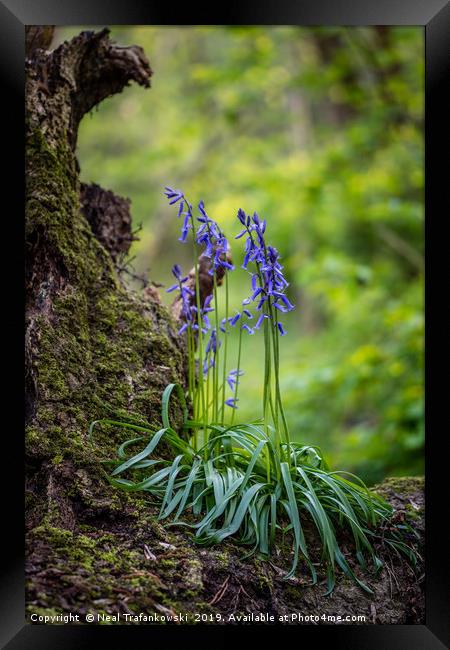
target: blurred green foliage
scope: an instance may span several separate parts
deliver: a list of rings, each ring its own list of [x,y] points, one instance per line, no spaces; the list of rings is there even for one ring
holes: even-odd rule
[[[184,190],[193,203],[203,198],[209,214],[219,222],[231,238],[238,231],[235,217],[238,207],[266,218],[273,243],[280,250],[291,285],[289,294],[298,307],[286,320],[290,335],[282,340],[282,383],[292,438],[320,445],[332,466],[354,471],[371,484],[388,474],[423,473],[423,55],[423,29],[402,27],[347,28],[261,27],[111,27],[112,37],[122,45],[139,44],[145,49],[154,72],[150,92],[134,86],[105,102],[81,126],[78,151],[83,178],[131,198],[134,223],[143,225],[132,251],[137,272],[149,271],[150,280],[167,283],[173,262],[191,267],[191,248],[177,242],[179,223],[161,194],[165,184]],[[243,420],[258,416],[263,341],[255,336],[246,341],[239,416]],[[230,278],[235,307],[248,291],[238,270]],[[78,33],[81,28],[58,29],[59,41]],[[243,256],[236,252],[233,257],[238,265]]]

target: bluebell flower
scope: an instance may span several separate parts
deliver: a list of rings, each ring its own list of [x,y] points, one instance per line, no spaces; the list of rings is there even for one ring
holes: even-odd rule
[[[234,326],[241,317],[241,315],[239,312],[235,314],[235,316],[229,318],[230,325],[234,327]]]
[[[184,194],[179,190],[175,190],[169,187],[165,187],[165,193],[164,191],[165,196],[169,199],[169,205],[175,204],[177,202],[184,199]]]
[[[214,308],[210,306],[213,299],[213,294],[210,294],[205,298],[202,310],[202,313],[206,313],[209,312],[214,311]]]
[[[236,404],[239,400],[234,398],[230,398],[225,401],[225,403],[226,405],[234,409],[236,409],[238,408]]]
[[[216,328],[212,328],[210,335],[205,351],[205,356],[203,364],[203,372],[205,375],[208,373],[209,369],[215,366],[216,355],[217,351],[222,345],[222,341],[218,337]]]
[[[246,241],[245,248],[245,253],[244,260],[242,266],[242,268],[246,269],[248,264],[250,260],[250,256],[254,250],[254,246],[253,241],[250,236]]]
[[[178,264],[174,264],[172,268],[172,274],[179,280],[181,277],[181,268]]]
[[[244,225],[246,224],[246,216],[244,211],[240,208],[239,208],[237,216],[240,222]],[[244,233],[246,232],[244,228]]]
[[[210,337],[205,350],[206,355],[208,355],[211,351],[215,354],[217,352],[218,344],[217,334],[216,329],[212,329],[211,332]]]
[[[252,313],[247,309],[245,309],[241,312],[236,312],[236,314],[228,319],[230,325],[234,327],[239,320],[240,319],[242,319],[244,315],[248,318],[246,319],[252,319],[253,317]],[[253,334],[253,331],[247,326],[242,325],[241,329],[245,329],[247,331],[251,334]]]
[[[235,369],[230,371],[228,375],[226,380],[231,390],[234,390],[237,383],[238,384],[239,383],[239,379],[237,379],[245,373],[241,370],[239,370]]]
[[[181,190],[175,190],[166,186],[164,194],[169,200],[169,206],[178,202],[180,202],[177,216],[179,217],[184,216],[183,224],[179,241],[184,242],[186,241],[189,231],[192,227],[192,206],[189,204]]]
[[[172,268],[172,273],[174,277],[179,281],[166,290],[166,292],[171,292],[175,290],[180,288],[182,284],[186,282],[188,278],[188,276],[186,276],[182,278],[181,275],[181,268],[179,265],[175,264]]]
[[[206,377],[210,368],[214,367],[215,363],[215,356],[209,356],[205,358],[203,365],[203,373]]]
[[[270,319],[270,316],[266,314],[262,313],[261,313],[253,329],[258,331],[264,319]]]
[[[186,241],[188,234],[189,230],[192,229],[192,222],[191,215],[189,212],[185,214],[185,216],[181,233],[181,235],[178,240],[184,243]]]
[[[294,305],[292,305],[286,295],[281,293],[277,291],[273,291],[273,295],[276,297],[276,301],[277,301],[281,300],[284,304],[286,311],[290,311],[294,309]]]
[[[267,244],[265,238],[267,224],[266,220],[261,220],[256,211],[252,217],[246,216],[243,210],[239,209],[237,217],[244,228],[236,237],[237,240],[247,234],[244,250],[244,258],[242,267],[247,270],[249,264],[253,262],[257,268],[257,272],[251,274],[252,294],[241,303],[247,306],[258,299],[256,310],[261,312],[257,322],[251,333],[260,328],[264,318],[270,319],[269,309],[271,304],[279,311],[284,313],[293,310],[294,306],[287,297],[284,292],[289,285],[283,274],[283,268],[280,263],[280,257],[277,249]],[[286,333],[281,324],[279,331],[282,336]],[[274,327],[278,325],[275,319],[273,323]]]
[[[250,299],[250,301],[253,301],[265,290],[261,287],[257,287],[253,293]]]

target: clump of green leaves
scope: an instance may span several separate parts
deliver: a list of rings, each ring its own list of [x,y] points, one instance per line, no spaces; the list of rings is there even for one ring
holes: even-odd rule
[[[189,420],[183,392],[178,384],[170,384],[165,389],[162,400],[162,428],[157,431],[148,426],[132,421],[105,419],[92,422],[90,433],[99,425],[113,425],[139,434],[120,444],[115,461],[106,461],[113,467],[109,479],[112,485],[128,492],[143,491],[155,497],[160,505],[159,520],[171,519],[171,525],[187,526],[193,530],[197,544],[215,545],[229,537],[250,548],[248,555],[258,553],[268,558],[275,545],[279,532],[288,534],[292,537],[293,560],[286,578],[293,576],[300,560],[308,564],[313,584],[318,580],[311,558],[304,532],[305,521],[312,521],[321,540],[322,558],[327,574],[327,594],[334,589],[336,566],[357,582],[361,588],[370,593],[371,589],[356,576],[337,540],[337,529],[346,528],[352,536],[357,560],[364,569],[370,561],[377,572],[382,565],[372,545],[379,525],[391,518],[394,510],[387,502],[367,489],[360,480],[343,472],[329,471],[318,448],[292,442],[275,443],[276,437],[267,433],[267,427],[257,423],[226,425],[209,424],[207,442],[196,451],[192,432],[199,424]],[[169,418],[169,401],[175,390],[184,408],[184,424],[179,434],[171,425]],[[414,554],[401,538],[399,528],[386,542],[415,562]],[[155,451],[162,440],[173,450],[174,457],[171,461],[155,457]]]

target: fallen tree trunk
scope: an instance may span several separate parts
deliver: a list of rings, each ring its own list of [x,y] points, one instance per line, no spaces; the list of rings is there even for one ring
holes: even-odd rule
[[[270,563],[261,559],[243,559],[247,551],[229,542],[209,550],[195,546],[190,535],[158,524],[157,511],[142,494],[130,496],[110,487],[102,460],[110,458],[121,439],[119,431],[98,432],[92,443],[87,435],[90,421],[110,415],[111,408],[127,416],[131,412],[154,425],[159,425],[161,393],[169,382],[185,383],[186,356],[177,333],[176,316],[163,307],[155,290],[133,294],[122,282],[115,263],[133,241],[128,201],[98,187],[80,185],[75,149],[79,122],[101,99],[121,91],[131,80],[147,88],[152,71],[141,48],[122,48],[112,44],[106,31],[84,33],[50,53],[39,47],[29,52],[27,63],[27,192],[26,215],[27,271],[26,335],[27,475],[27,617],[54,616],[72,613],[83,623],[87,613],[108,617],[103,622],[140,623],[133,615],[165,617],[187,616],[179,622],[239,623],[239,616],[260,613],[290,622],[335,623],[332,618],[304,621],[290,618],[294,613],[306,616],[365,616],[364,620],[340,621],[350,623],[423,623],[423,600],[420,563],[416,572],[380,543],[379,552],[386,564],[380,576],[367,578],[375,594],[369,597],[342,575],[332,596],[324,597],[325,586],[310,586],[305,572],[287,581],[282,576],[291,551],[281,542]],[[388,481],[378,488],[422,536],[423,530],[423,486],[419,479]],[[175,425],[182,420],[175,404],[171,418]]]

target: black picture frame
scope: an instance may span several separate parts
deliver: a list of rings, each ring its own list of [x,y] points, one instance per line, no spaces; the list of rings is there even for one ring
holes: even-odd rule
[[[440,277],[446,277],[446,240],[436,236],[431,252],[432,223],[448,217],[448,136],[449,107],[445,92],[450,60],[450,4],[444,0],[306,0],[297,2],[282,0],[260,3],[232,2],[223,8],[196,9],[187,3],[175,11],[173,6],[138,0],[0,0],[0,66],[2,81],[2,135],[10,135],[10,146],[2,151],[7,167],[3,175],[6,189],[2,192],[4,217],[13,231],[5,246],[13,251],[13,269],[5,283],[4,302],[8,307],[6,317],[8,346],[15,355],[9,370],[18,369],[16,381],[8,381],[6,392],[7,413],[14,413],[11,425],[4,433],[9,447],[2,464],[11,472],[3,488],[2,579],[0,585],[0,642],[9,650],[64,648],[88,648],[112,641],[129,642],[136,633],[148,635],[152,643],[185,643],[194,633],[202,645],[213,641],[215,647],[222,647],[237,640],[251,643],[254,627],[157,628],[150,626],[46,626],[25,624],[23,514],[23,457],[21,388],[23,384],[20,361],[23,357],[22,314],[23,277],[20,271],[23,246],[24,92],[24,28],[25,24],[92,25],[148,24],[153,25],[184,24],[235,25],[415,25],[424,27],[426,72],[425,95],[426,186],[425,197],[426,223],[426,316],[428,320],[426,339],[426,426],[445,401],[438,370],[443,354],[435,339],[446,333],[441,320],[430,314],[430,295]],[[445,522],[445,492],[446,458],[441,449],[446,427],[445,423],[428,430],[426,444],[426,625],[360,626],[340,626],[264,627],[264,635],[275,642],[286,632],[294,632],[299,643],[317,638],[338,648],[354,649],[417,650],[450,647],[449,566],[450,537]]]

